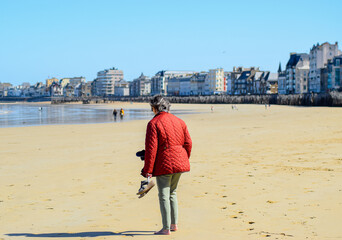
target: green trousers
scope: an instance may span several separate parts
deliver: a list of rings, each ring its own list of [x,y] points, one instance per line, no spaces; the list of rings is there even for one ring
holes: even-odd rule
[[[178,218],[178,206],[176,190],[181,174],[182,173],[176,173],[174,174],[165,175],[157,176],[156,178],[158,189],[159,195],[158,193],[159,198],[160,208],[162,219],[163,229],[169,230],[171,224],[177,224]]]

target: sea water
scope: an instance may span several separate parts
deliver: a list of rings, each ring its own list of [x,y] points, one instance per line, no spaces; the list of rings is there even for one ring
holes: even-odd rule
[[[101,105],[91,104],[87,105],[79,104],[63,104],[59,105],[43,104],[26,104],[0,104],[0,128],[45,125],[74,124],[82,124],[105,123],[113,122],[116,123],[135,120],[144,119],[148,120],[153,118],[154,114],[150,109],[136,109],[132,108],[128,109],[124,109],[124,115],[122,119],[120,116],[120,108],[116,109],[118,113],[116,119],[113,117],[113,108],[108,105]],[[173,114],[178,115],[187,114],[191,112],[186,110],[178,111],[172,111]]]

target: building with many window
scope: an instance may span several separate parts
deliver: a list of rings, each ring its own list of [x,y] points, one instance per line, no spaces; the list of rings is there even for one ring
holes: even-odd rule
[[[286,75],[286,79],[285,86],[286,94],[291,94],[298,93],[300,92],[296,92],[296,82],[298,82],[298,89],[300,89],[300,83],[297,81],[300,81],[300,77],[301,75],[304,79],[303,75],[303,71],[307,71],[308,65],[308,61],[309,55],[305,53],[290,53],[290,57],[286,65],[285,73]]]
[[[332,44],[326,42],[320,45],[318,43],[311,48],[309,58],[310,63],[309,82],[309,92],[313,92],[317,93],[322,92],[326,92],[328,89],[327,79],[323,79],[324,70],[323,69],[327,67],[328,61],[341,54],[341,52],[338,48],[338,43]]]
[[[225,74],[223,68],[219,68],[215,69],[210,69],[208,74],[205,80],[205,94],[207,95],[226,93],[226,83]]]
[[[124,79],[124,75],[122,70],[119,70],[115,68],[111,68],[113,69],[108,69],[101,71],[97,73],[97,77],[94,81],[94,91],[96,95],[101,96],[113,96],[115,92],[115,86],[116,82],[118,82]]]
[[[335,57],[331,60],[328,60],[326,71],[324,71],[324,77],[326,80],[327,86],[327,90],[329,91],[338,90],[342,90],[342,55],[340,55]]]
[[[126,80],[121,80],[115,83],[115,88],[114,95],[117,96],[129,96],[130,94],[130,86],[129,82],[125,81]]]
[[[162,70],[164,71],[159,71],[156,75],[151,78],[151,94],[154,95],[158,94],[167,95],[168,91],[174,92],[175,86],[173,85],[177,85],[177,81],[173,83],[169,91],[168,88],[169,80],[173,78],[182,77],[187,77],[191,76],[196,72],[192,71],[168,71]]]
[[[146,96],[150,95],[151,91],[151,78],[150,78],[146,76],[142,73],[139,77],[133,80],[130,85],[130,95],[133,96]]]

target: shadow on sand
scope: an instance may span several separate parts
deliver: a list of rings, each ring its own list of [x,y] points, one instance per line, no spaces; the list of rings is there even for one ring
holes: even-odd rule
[[[141,236],[146,235],[146,236],[150,235],[154,235],[154,231],[134,231],[114,232],[107,231],[105,232],[89,232],[69,233],[43,233],[39,234],[27,233],[13,233],[7,234],[5,235],[13,237],[17,236],[32,237],[53,238],[58,238],[77,237],[89,237],[110,236],[136,236],[140,235]]]

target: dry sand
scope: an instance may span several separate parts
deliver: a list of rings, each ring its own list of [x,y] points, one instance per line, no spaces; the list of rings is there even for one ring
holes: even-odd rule
[[[147,120],[119,123],[80,125],[67,125],[12,128],[0,128],[0,239],[124,239],[131,236],[143,239],[335,239],[342,239],[342,108],[312,108],[273,106],[266,111],[264,105],[238,105],[238,111],[233,111],[230,105],[214,105],[214,112],[210,114],[210,105],[173,105],[172,109],[193,109],[203,113],[181,116],[186,122],[193,140],[193,150],[191,158],[191,172],[183,174],[178,190],[179,206],[179,231],[169,236],[141,236],[162,228],[156,188],[141,200],[135,194],[142,178],[139,174],[144,163],[135,157],[135,152],[144,148],[145,131]],[[139,107],[150,108],[147,104],[128,104],[124,107]]]

